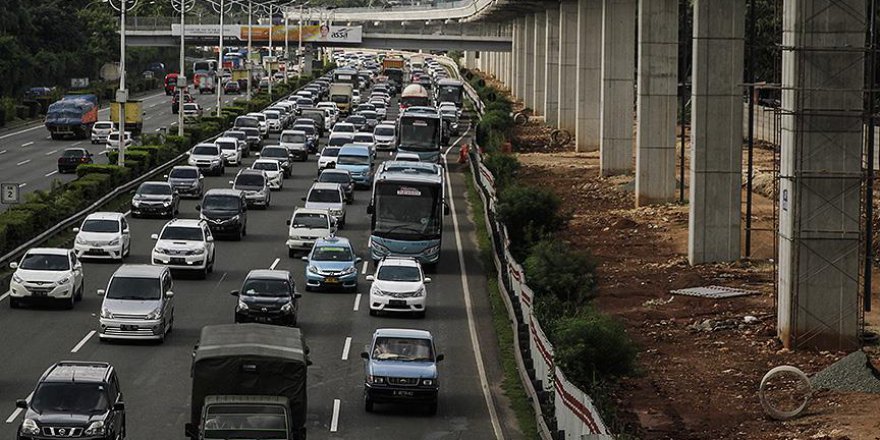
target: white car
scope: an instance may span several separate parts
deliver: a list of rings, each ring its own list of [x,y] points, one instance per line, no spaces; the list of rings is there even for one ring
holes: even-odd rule
[[[262,113],[265,115],[268,127],[269,133],[279,133],[282,129],[282,117],[280,111],[274,110],[266,110]]]
[[[111,151],[117,151],[119,146],[120,137],[120,133],[118,131],[114,131],[109,133],[106,140],[106,150]],[[127,130],[124,134],[124,141],[125,149],[132,145],[133,142],[132,137],[132,133]]]
[[[79,228],[73,228],[73,232],[77,233],[73,250],[78,258],[95,258],[121,260],[130,254],[131,238],[129,226],[123,214],[116,212],[97,212],[87,216]]]
[[[382,100],[376,99],[378,100],[371,100],[370,102],[375,108],[377,115],[382,119],[387,118],[387,103]]]
[[[357,132],[357,128],[354,124],[345,122],[339,122],[333,126],[331,133],[331,138],[333,134],[342,133],[349,133],[353,134]]]
[[[238,139],[231,137],[219,137],[213,143],[218,146],[226,164],[237,166],[241,165],[242,157],[242,151],[240,147],[240,143]]]
[[[375,136],[371,133],[359,132],[354,134],[352,141],[354,143],[365,145],[368,145],[374,153],[376,146]]]
[[[98,121],[92,126],[91,135],[91,143],[93,144],[106,143],[108,137],[110,133],[116,130],[115,124],[110,121]]]
[[[392,124],[380,124],[375,127],[373,134],[375,141],[376,149],[393,150],[396,146],[396,126]]]
[[[308,209],[328,210],[336,222],[337,228],[341,229],[345,227],[346,213],[346,199],[342,187],[337,183],[316,182],[312,184],[307,196],[302,198],[306,202],[304,207]]]
[[[188,160],[188,166],[198,167],[203,174],[210,174],[221,175],[225,174],[225,160],[220,147],[215,144],[207,143],[199,143],[190,150]]]
[[[10,263],[10,268],[15,269],[10,282],[9,299],[10,308],[18,308],[23,302],[30,301],[35,302],[48,300],[61,302],[68,308],[73,308],[75,302],[82,299],[84,284],[82,265],[71,249],[54,248],[34,248],[27,251],[20,261]]]
[[[426,298],[427,294],[425,285],[431,282],[430,278],[425,277],[419,261],[413,258],[387,257],[379,262],[375,274],[367,276],[366,280],[371,282],[369,303],[370,309],[370,315],[374,316],[381,312],[407,312],[414,313],[419,317],[424,317],[426,312]]]
[[[336,232],[335,222],[330,214],[327,210],[317,209],[297,208],[288,223],[288,240],[285,242],[289,250],[289,257],[295,257],[297,251],[302,251],[307,252],[311,250],[316,240],[320,238],[328,237]]]
[[[394,156],[394,161],[401,161],[420,162],[421,160],[420,156],[415,153],[399,152]]]
[[[283,186],[284,173],[282,168],[278,161],[273,159],[257,159],[251,166],[252,169],[264,171],[268,179],[268,185],[270,189],[277,190],[281,190]]]
[[[198,271],[201,277],[205,278],[213,269],[215,261],[215,249],[213,237],[207,224],[204,220],[187,219],[175,219],[166,223],[159,234],[152,234],[151,238],[156,242],[151,254],[151,261],[153,265],[163,265],[173,269],[191,270]]]
[[[331,115],[328,119],[330,128],[337,122],[339,114],[339,110],[337,104],[333,102],[328,101],[324,101],[317,104],[316,108],[325,108],[329,110]]]
[[[351,106],[356,106],[360,104],[361,100],[360,90],[358,88],[354,88],[352,91]]]
[[[269,132],[268,125],[266,117],[263,113],[256,112],[252,113],[245,114],[246,116],[254,118],[258,120],[259,124],[259,128],[261,133],[263,137],[267,137]]]
[[[319,175],[321,171],[328,167],[330,163],[335,163],[337,160],[338,154],[341,147],[337,146],[327,146],[317,155],[318,171]]]

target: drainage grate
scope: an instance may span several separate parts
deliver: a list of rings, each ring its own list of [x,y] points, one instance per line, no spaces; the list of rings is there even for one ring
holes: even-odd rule
[[[715,299],[719,299],[758,294],[758,291],[739,289],[712,285],[714,286],[696,287],[683,289],[673,290],[669,293],[677,295],[682,295],[699,297]]]

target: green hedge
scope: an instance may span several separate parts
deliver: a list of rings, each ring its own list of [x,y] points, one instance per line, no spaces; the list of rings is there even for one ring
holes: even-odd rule
[[[550,237],[565,225],[566,217],[559,212],[561,205],[561,201],[550,189],[521,185],[514,185],[502,190],[499,194],[497,208],[498,219],[506,225],[509,235],[511,252],[518,261],[523,261],[527,255],[532,245],[543,239]]]

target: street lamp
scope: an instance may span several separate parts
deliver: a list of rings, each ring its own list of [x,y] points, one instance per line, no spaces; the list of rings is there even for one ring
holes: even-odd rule
[[[191,10],[195,4],[195,0],[172,0],[172,6],[176,11],[180,13],[180,52],[179,57],[180,67],[180,71],[178,76],[176,90],[177,90],[179,102],[178,115],[178,136],[184,137],[184,93],[186,88],[185,65],[185,13]]]
[[[221,82],[222,82],[224,39],[224,17],[225,13],[231,11],[233,5],[231,2],[227,4],[224,0],[219,0],[219,4],[212,1],[211,4],[214,10],[220,14],[220,28],[219,43],[218,68],[215,73],[217,77],[215,86],[217,98],[217,117],[222,116],[222,96],[223,88]]]
[[[138,0],[131,0],[131,4],[124,0],[115,0],[120,3],[111,0],[107,2],[112,8],[120,12],[120,82],[119,89],[116,94],[116,100],[119,106],[118,116],[119,122],[119,136],[117,165],[124,166],[125,144],[125,105],[127,101],[128,95],[125,82],[126,76],[125,64],[126,52],[125,26],[126,16],[126,12],[137,7]]]

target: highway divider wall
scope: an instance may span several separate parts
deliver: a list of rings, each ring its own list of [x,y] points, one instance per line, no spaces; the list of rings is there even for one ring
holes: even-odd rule
[[[510,242],[507,227],[497,219],[497,193],[496,178],[484,164],[479,143],[468,151],[471,174],[485,208],[485,221],[489,228],[493,247],[493,259],[498,276],[498,282],[514,331],[516,359],[521,379],[532,403],[537,418],[540,438],[547,440],[604,440],[613,438],[592,400],[588,395],[568,380],[563,372],[554,362],[554,349],[533,312],[535,294],[527,284],[523,268],[510,252]],[[477,92],[467,81],[463,81],[468,98],[472,101],[481,119],[486,108]]]

